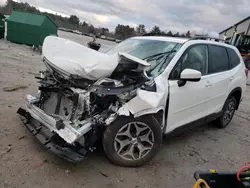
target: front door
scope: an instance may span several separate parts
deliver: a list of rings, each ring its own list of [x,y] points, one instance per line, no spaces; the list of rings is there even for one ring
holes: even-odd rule
[[[197,44],[199,45],[194,45],[188,48],[184,53],[173,69],[170,75],[169,80],[169,103],[166,132],[170,132],[176,128],[199,119],[204,117],[208,115],[208,102],[210,99],[210,89],[212,84],[211,75],[207,75],[208,69],[208,49],[207,45],[203,44]],[[178,86],[178,81],[180,77],[180,73],[187,68],[197,70],[201,72],[202,74],[201,80],[197,82],[192,82],[188,81],[184,86]]]

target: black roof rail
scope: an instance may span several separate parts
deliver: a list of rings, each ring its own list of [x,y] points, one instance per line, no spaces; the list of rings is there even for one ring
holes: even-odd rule
[[[225,40],[213,37],[205,36],[195,36],[190,39],[188,40],[213,40],[217,42],[221,42],[219,41],[226,43],[227,43]]]
[[[164,33],[146,33],[140,36],[169,36]]]
[[[139,36],[160,36],[167,37],[180,38],[188,38],[184,36],[180,36],[168,35],[165,33],[147,33]]]

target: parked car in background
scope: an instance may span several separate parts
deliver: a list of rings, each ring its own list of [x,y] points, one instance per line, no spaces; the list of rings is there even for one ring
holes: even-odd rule
[[[116,43],[120,43],[122,41],[118,39],[115,40]]]
[[[40,86],[37,95],[27,95],[28,102],[25,110],[21,108],[17,112],[26,118],[25,125],[43,144],[47,148],[67,160],[76,162],[84,159],[87,153],[94,150],[94,146],[97,140],[102,140],[104,150],[111,163],[122,166],[140,166],[150,161],[157,153],[160,148],[163,136],[181,127],[202,124],[212,121],[220,128],[228,126],[231,121],[243,98],[246,87],[247,71],[242,58],[236,47],[224,43],[198,38],[190,39],[150,36],[134,37],[123,41],[105,53],[101,53],[62,38],[54,37],[46,37],[43,47],[43,61],[47,68],[41,75],[39,79]]]
[[[73,34],[74,33],[81,35],[82,35],[82,32],[81,32],[77,30],[73,30]]]
[[[106,36],[102,35],[101,36],[100,38],[102,39],[106,39]]]

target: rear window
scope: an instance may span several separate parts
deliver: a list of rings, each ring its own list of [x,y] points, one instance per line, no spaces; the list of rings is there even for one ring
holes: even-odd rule
[[[236,52],[234,52],[236,51],[230,48],[227,48],[227,50],[229,58],[230,67],[231,69],[235,67],[240,64],[240,59]]]
[[[226,49],[223,47],[212,45],[210,45],[209,48],[209,61],[208,72],[209,74],[221,72],[229,70],[229,64],[228,55]]]

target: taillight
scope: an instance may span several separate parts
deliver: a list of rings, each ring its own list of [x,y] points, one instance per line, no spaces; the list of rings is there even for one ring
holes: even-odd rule
[[[246,67],[245,71],[246,77],[248,77],[249,71]]]

